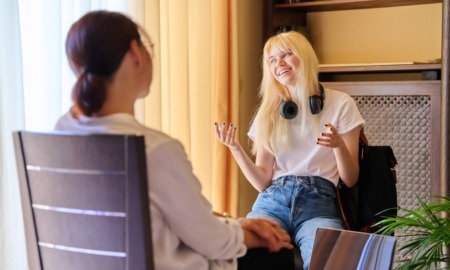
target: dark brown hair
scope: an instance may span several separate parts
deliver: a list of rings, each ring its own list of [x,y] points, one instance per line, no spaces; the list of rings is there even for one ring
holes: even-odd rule
[[[131,40],[136,40],[142,44],[139,32],[139,27],[129,18],[121,13],[105,11],[95,11],[86,14],[71,26],[66,39],[66,53],[72,68],[78,77],[76,82],[72,91],[72,98],[75,104],[81,111],[85,115],[90,116],[99,111],[102,107],[106,98],[106,84],[119,67],[125,54],[129,49]]]

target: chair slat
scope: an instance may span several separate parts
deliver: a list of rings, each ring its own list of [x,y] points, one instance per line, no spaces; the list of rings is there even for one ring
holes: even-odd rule
[[[48,270],[81,270],[79,269],[88,270],[99,270],[103,269],[114,270],[121,270],[125,269],[126,263],[126,258],[111,257],[94,255],[82,253],[72,252],[49,248],[43,247],[41,251],[43,259],[43,269]]]
[[[126,222],[125,217],[114,217],[64,213],[48,210],[35,209],[34,212],[37,231],[39,241],[52,244],[88,249],[92,249],[116,252],[126,252]]]
[[[124,195],[125,181],[125,176],[109,175],[76,175],[44,172],[28,171],[29,181],[31,192],[32,203],[60,207],[76,208],[106,211],[125,211],[125,199]]]

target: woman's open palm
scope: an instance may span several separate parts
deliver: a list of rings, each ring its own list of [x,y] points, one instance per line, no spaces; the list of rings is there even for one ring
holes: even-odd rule
[[[214,123],[215,127],[215,132],[216,136],[219,140],[219,141],[225,145],[230,148],[234,148],[238,146],[240,144],[239,143],[236,137],[236,128],[231,122],[228,128],[225,122],[224,122],[220,125],[216,122]]]

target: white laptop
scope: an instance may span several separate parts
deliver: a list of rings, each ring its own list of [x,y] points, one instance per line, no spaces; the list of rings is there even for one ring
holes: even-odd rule
[[[395,251],[396,237],[390,236],[335,229],[319,228],[316,232],[315,240],[309,270],[391,270]]]

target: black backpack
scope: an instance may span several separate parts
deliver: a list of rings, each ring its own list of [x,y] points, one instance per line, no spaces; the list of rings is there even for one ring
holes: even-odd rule
[[[343,221],[346,229],[374,233],[378,228],[372,226],[386,216],[397,216],[397,204],[396,173],[395,168],[397,162],[391,146],[369,146],[363,130],[360,135],[359,155],[360,171],[358,181],[356,185],[350,188],[346,187],[341,180],[337,189],[338,200]]]

